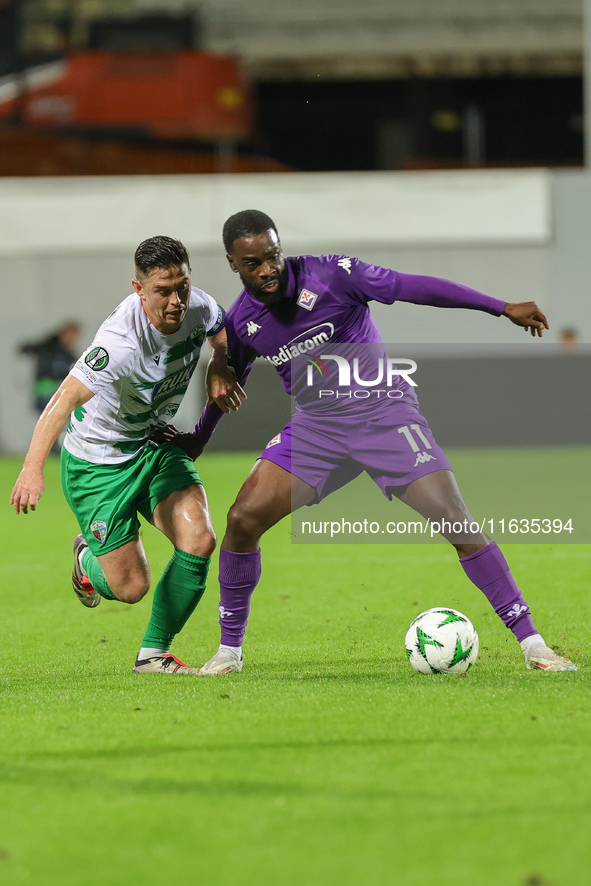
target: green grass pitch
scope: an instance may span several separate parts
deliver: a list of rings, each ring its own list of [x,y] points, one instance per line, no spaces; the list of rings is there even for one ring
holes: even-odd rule
[[[134,607],[103,601],[97,610],[84,610],[70,588],[71,543],[77,529],[59,488],[57,459],[47,466],[48,489],[37,513],[16,517],[7,503],[21,460],[3,459],[0,468],[4,505],[0,519],[2,600],[0,882],[16,886],[151,886],[192,884],[258,886],[420,886],[428,882],[443,886],[567,886],[588,881],[591,862],[590,564],[589,545],[516,544],[504,549],[543,634],[581,666],[577,673],[548,674],[526,671],[519,647],[466,578],[447,545],[291,545],[289,520],[272,530],[264,541],[264,577],[255,595],[243,674],[207,679],[137,676],[130,671],[149,613],[149,598]],[[419,610],[447,604],[468,613],[480,633],[481,650],[477,663],[465,676],[422,676],[409,669],[402,643],[407,626]],[[217,529],[222,535],[225,512],[253,460],[250,455],[206,455],[200,463]],[[216,568],[214,561],[207,595],[173,649],[184,661],[200,666],[218,646]],[[168,544],[149,526],[142,534],[155,577],[169,558]],[[467,453],[466,471],[486,470],[486,454]],[[581,495],[588,496],[589,475],[581,478]],[[523,451],[525,475],[534,454]],[[464,465],[460,451],[452,456],[456,467]]]

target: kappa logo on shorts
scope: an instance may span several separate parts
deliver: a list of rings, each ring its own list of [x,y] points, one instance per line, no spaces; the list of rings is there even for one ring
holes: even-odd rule
[[[281,433],[278,433],[277,435],[270,440],[266,447],[267,449],[271,447],[280,443],[281,443]]]
[[[106,541],[108,531],[106,522],[99,520],[91,522],[90,529],[94,537],[102,544]]]
[[[303,289],[297,301],[298,305],[308,310],[312,310],[313,307],[318,297],[319,296],[305,289]]]
[[[416,468],[419,464],[423,464],[428,462],[432,460],[437,460],[437,457],[430,454],[426,452],[419,452],[416,456],[415,464],[412,466]]]
[[[107,351],[101,347],[95,347],[85,356],[85,363],[92,369],[97,372],[106,368],[109,362],[109,356]]]

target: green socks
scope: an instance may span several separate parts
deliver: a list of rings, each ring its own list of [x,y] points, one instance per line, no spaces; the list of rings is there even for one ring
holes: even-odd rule
[[[162,573],[154,592],[151,617],[142,642],[142,647],[150,647],[168,649],[175,635],[181,630],[196,607],[204,593],[207,575],[211,558],[194,555],[175,548],[173,556]],[[117,600],[109,587],[97,558],[88,548],[82,556],[82,566],[91,583],[101,596],[110,600]]]
[[[116,600],[118,599],[111,591],[105,577],[97,558],[87,547],[83,553],[80,560],[82,568],[90,581],[94,589],[104,598],[110,600]]]
[[[154,592],[152,614],[142,641],[142,647],[152,647],[168,649],[174,637],[183,627],[196,607],[204,593],[207,575],[211,558],[194,555],[175,548],[173,556],[162,573]]]

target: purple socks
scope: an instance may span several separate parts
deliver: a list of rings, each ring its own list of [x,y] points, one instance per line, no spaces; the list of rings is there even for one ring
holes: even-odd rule
[[[514,634],[519,642],[538,632],[531,618],[529,607],[522,595],[512,575],[506,560],[495,541],[469,556],[459,559],[467,576],[485,595],[502,621]]]
[[[247,623],[250,609],[250,600],[253,592],[261,577],[261,550],[247,553],[235,553],[221,548],[219,566],[221,644],[236,647],[241,646]]]
[[[460,562],[467,576],[485,595],[502,621],[514,634],[519,642],[538,633],[531,617],[529,607],[518,588],[503,554],[495,542],[460,560]],[[261,577],[261,552],[236,553],[221,548],[219,566],[221,644],[236,647],[241,646],[247,624],[252,594]]]

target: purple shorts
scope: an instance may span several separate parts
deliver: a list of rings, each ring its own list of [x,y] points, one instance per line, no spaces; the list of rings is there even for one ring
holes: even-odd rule
[[[452,468],[441,447],[437,444],[426,420],[418,411],[411,410],[400,412],[389,409],[379,416],[338,417],[313,415],[305,412],[298,412],[282,431],[273,438],[259,457],[273,462],[315,489],[318,502],[366,471],[388,499],[392,499],[392,487],[404,486],[429,473]]]

